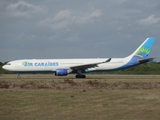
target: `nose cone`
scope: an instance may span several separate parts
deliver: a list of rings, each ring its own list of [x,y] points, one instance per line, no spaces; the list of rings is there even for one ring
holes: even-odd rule
[[[5,64],[4,66],[1,67],[6,70],[7,70],[7,68]]]
[[[11,67],[9,65],[5,65],[1,67],[4,69],[10,71],[12,71]]]

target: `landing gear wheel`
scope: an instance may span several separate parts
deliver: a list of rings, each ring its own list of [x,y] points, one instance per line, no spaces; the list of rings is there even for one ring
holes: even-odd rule
[[[21,78],[21,77],[19,73],[17,75],[18,80],[19,79]]]
[[[77,78],[79,78],[79,75],[74,76]]]
[[[86,76],[85,75],[81,75],[82,78],[86,78]]]
[[[20,75],[16,77],[19,79],[22,77]]]
[[[86,76],[84,75],[80,75],[78,74],[74,77],[79,78],[86,78]]]

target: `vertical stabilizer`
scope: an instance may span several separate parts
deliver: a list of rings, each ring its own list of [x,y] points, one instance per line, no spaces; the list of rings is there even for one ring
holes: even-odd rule
[[[130,56],[126,57],[126,60],[129,62],[127,64],[131,66],[134,66],[139,64],[148,62],[153,60],[153,58],[148,58],[148,56],[150,52],[152,47],[155,40],[155,38],[148,38],[136,49]]]
[[[144,59],[148,58],[148,56],[150,52],[152,47],[155,40],[155,38],[147,38],[136,50],[128,57],[138,57],[140,59]]]
[[[155,40],[155,38],[147,38],[141,45],[133,54],[134,56],[138,56],[144,59],[144,58],[148,58],[148,56],[150,52],[152,47]]]

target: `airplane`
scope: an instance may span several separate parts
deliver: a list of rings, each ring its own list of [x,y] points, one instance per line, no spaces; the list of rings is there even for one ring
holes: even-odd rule
[[[82,59],[28,59],[16,60],[8,62],[7,64],[3,66],[3,69],[16,72],[18,73],[18,76],[16,77],[20,77],[20,73],[32,73],[39,72],[37,73],[44,72],[50,72],[54,73],[55,76],[66,76],[71,73],[76,73],[76,78],[86,78],[86,74],[85,76],[84,73],[95,72],[99,72],[110,71],[119,70],[132,67],[135,66],[145,63],[150,62],[154,60],[154,58],[149,58],[148,56],[151,50],[153,44],[155,40],[155,38],[147,38],[132,54],[126,57],[122,58],[108,58]]]

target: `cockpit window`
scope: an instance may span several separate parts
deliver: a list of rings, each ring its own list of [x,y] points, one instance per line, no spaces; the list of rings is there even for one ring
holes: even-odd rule
[[[6,65],[11,65],[11,63],[7,63]]]

